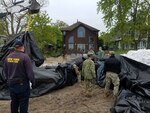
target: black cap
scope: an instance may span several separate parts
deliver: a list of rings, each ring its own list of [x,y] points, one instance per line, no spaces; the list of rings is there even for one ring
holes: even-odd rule
[[[15,43],[15,47],[22,47],[23,45],[24,44],[20,41],[18,41]]]

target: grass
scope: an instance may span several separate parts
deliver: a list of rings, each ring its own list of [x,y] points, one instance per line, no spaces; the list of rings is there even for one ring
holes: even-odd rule
[[[126,53],[130,50],[117,50],[116,49],[115,54],[128,54]]]

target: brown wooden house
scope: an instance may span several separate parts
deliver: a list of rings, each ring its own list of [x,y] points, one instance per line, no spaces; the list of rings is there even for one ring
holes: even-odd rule
[[[72,25],[65,28],[63,28],[61,29],[63,36],[63,43],[64,53],[70,54],[73,53],[87,53],[90,48],[91,50],[91,48],[95,51],[99,50],[98,49],[98,34],[99,30],[88,25],[78,21],[78,22]]]

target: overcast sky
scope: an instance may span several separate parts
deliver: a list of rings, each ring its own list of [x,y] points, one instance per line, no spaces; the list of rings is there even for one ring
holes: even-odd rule
[[[87,24],[100,30],[101,31],[106,31],[106,29],[104,23],[102,19],[103,15],[101,13],[97,14],[97,2],[100,0],[49,0],[49,5],[46,5],[48,6],[42,9],[45,10],[46,10],[51,18],[52,18],[53,22],[56,22],[56,20],[61,20],[65,22],[70,25],[77,22],[77,20]]]

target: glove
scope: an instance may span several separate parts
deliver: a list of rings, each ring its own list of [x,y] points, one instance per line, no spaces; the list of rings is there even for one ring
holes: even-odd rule
[[[73,67],[74,69],[77,68],[76,64],[73,64]]]
[[[30,82],[30,89],[35,89],[35,83],[34,82]]]
[[[32,83],[30,81],[29,86],[30,84],[30,89],[32,89]]]

